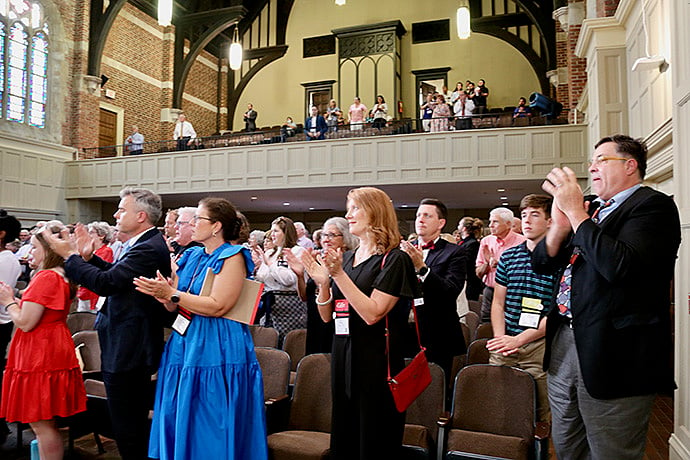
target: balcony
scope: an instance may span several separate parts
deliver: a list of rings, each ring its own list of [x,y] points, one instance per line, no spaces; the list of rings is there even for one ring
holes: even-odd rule
[[[588,153],[586,125],[543,125],[517,128],[492,128],[436,133],[418,133],[305,142],[294,142],[222,147],[134,156],[79,160],[67,162],[67,181],[65,192],[67,199],[113,199],[124,185],[151,188],[165,197],[184,196],[200,197],[209,194],[221,194],[230,198],[243,208],[241,201],[233,197],[232,193],[277,192],[285,199],[308,190],[314,200],[321,198],[311,191],[337,189],[340,202],[344,200],[341,190],[363,185],[386,186],[417,186],[425,183],[431,191],[435,185],[473,191],[478,193],[484,187],[514,181],[531,183],[532,192],[554,166],[568,166],[584,181],[587,175],[586,164]],[[478,202],[464,206],[485,206]]]

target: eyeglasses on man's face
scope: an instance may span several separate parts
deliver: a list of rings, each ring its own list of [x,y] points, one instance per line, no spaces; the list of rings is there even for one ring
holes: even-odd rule
[[[626,161],[630,160],[630,158],[611,156],[599,156],[594,159],[589,161],[588,163],[589,167],[597,167],[603,164],[605,164],[609,161]]]

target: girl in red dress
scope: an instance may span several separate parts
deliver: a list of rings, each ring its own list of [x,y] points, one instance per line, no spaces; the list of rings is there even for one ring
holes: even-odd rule
[[[33,236],[31,253],[38,270],[31,281],[21,300],[14,298],[12,289],[4,283],[0,284],[0,308],[6,309],[18,330],[12,340],[5,372],[0,405],[0,417],[5,417],[8,422],[21,422],[30,424],[37,437],[41,460],[63,459],[64,451],[63,443],[55,421],[55,416],[66,417],[86,410],[86,395],[78,362],[74,350],[74,345],[66,324],[66,317],[76,290],[65,277],[63,259],[53,252],[45,241],[42,232],[59,233],[63,226],[54,225]]]

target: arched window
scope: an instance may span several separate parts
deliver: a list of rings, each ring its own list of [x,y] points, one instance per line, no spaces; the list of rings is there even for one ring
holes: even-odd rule
[[[49,48],[48,30],[42,7],[37,1],[23,0],[0,0],[0,118],[41,128],[46,126],[47,76]]]

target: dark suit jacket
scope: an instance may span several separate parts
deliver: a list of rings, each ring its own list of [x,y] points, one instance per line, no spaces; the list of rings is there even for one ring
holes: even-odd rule
[[[450,357],[465,353],[466,348],[457,312],[456,301],[465,283],[466,269],[466,263],[459,247],[440,238],[436,243],[434,248],[429,251],[425,263],[431,269],[422,284],[424,305],[417,308],[417,318],[419,322],[421,339],[422,343],[427,349],[429,360],[434,361],[435,356],[443,356]]]
[[[259,113],[254,110],[250,110],[245,113],[244,117],[245,127],[245,131],[249,132],[257,130],[256,129],[256,119]]]
[[[166,277],[170,276],[170,254],[162,235],[155,227],[142,235],[119,262],[108,263],[94,255],[88,263],[78,256],[71,256],[65,263],[66,274],[69,278],[102,296],[107,296],[106,302],[100,312],[97,327],[102,355],[102,371],[112,373],[147,368],[154,372],[158,367],[163,347],[163,324],[169,316],[162,304],[150,296],[137,292],[132,280],[137,276],[155,277],[157,269]]]
[[[480,242],[472,236],[468,236],[459,246],[460,249],[465,259],[467,280],[467,285],[465,293],[468,300],[477,300],[484,289],[484,285],[480,278],[476,274],[476,261],[480,246]]]
[[[319,135],[318,137],[314,138],[307,136],[307,140],[321,140],[325,139],[325,134],[328,130],[327,124],[323,116],[319,115],[316,118],[316,124],[315,128]],[[307,134],[311,132],[312,126],[312,117],[307,117],[304,124],[304,133]]]
[[[606,217],[599,226],[590,220],[583,222],[576,233],[555,258],[548,258],[544,239],[536,248],[533,255],[534,270],[538,272],[552,273],[565,268],[575,246],[581,248],[581,254],[574,263],[572,273],[571,307],[575,340],[584,383],[591,396],[602,399],[625,397],[667,391],[673,388],[673,370],[669,363],[672,350],[670,315],[670,288],[680,240],[680,222],[677,208],[671,197],[646,187],[641,187]],[[548,367],[551,343],[559,326],[558,309],[554,307],[547,321],[545,367]]]

